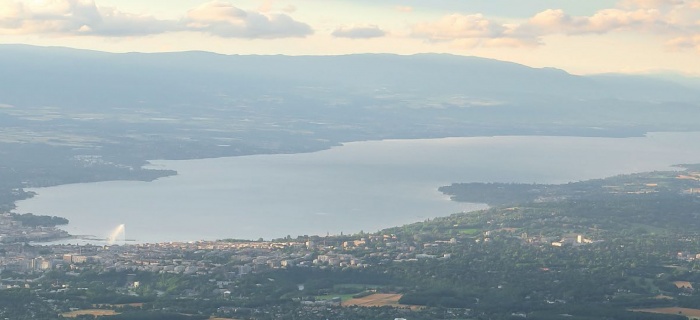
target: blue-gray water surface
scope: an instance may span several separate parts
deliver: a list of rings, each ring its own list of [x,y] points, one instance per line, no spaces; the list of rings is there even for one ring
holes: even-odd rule
[[[120,181],[66,185],[33,189],[38,195],[34,198],[18,202],[16,212],[63,216],[72,221],[64,229],[73,234],[106,238],[119,224],[126,224],[126,237],[141,242],[186,241],[231,238],[253,239],[303,235],[367,232],[484,207],[484,205],[457,203],[437,191],[438,187],[456,182],[489,182],[562,183],[635,172],[670,169],[670,165],[681,163],[700,163],[700,133],[653,133],[645,137],[627,138],[606,138],[519,136],[370,141],[349,143],[329,150],[303,154],[262,155],[179,161],[152,160],[152,167],[178,170],[179,175],[150,182]]]

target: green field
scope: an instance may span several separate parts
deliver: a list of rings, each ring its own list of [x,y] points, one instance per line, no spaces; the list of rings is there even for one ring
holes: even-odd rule
[[[470,229],[460,229],[458,230],[460,234],[467,235],[473,235],[477,234],[481,232],[481,230],[472,228],[468,228]]]
[[[333,286],[333,290],[337,291],[345,289],[354,289],[358,292],[368,289],[378,289],[384,287],[380,285],[364,284],[337,284]]]
[[[336,297],[340,297],[341,299],[341,301],[346,301],[352,299],[355,294],[330,294],[326,295],[315,296],[316,301],[326,300],[330,300]]]

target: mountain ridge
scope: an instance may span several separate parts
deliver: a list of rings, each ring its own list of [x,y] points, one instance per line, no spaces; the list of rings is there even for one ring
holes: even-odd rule
[[[381,54],[360,54],[329,56],[231,55],[199,51],[156,53],[115,53],[59,47],[39,47],[24,45],[0,45],[0,64],[8,76],[49,87],[59,85],[45,80],[79,81],[84,78],[93,78],[83,86],[103,84],[138,91],[138,87],[148,85],[155,91],[184,91],[192,78],[204,86],[226,93],[237,93],[253,90],[259,92],[284,91],[291,87],[324,86],[332,88],[369,90],[385,88],[398,92],[432,95],[441,94],[455,94],[509,101],[532,99],[537,102],[539,97],[561,97],[577,99],[617,99],[637,101],[694,102],[700,101],[700,94],[689,88],[663,80],[644,80],[643,85],[629,85],[630,80],[622,84],[608,75],[584,76],[574,75],[557,68],[535,68],[517,63],[478,57],[428,53],[409,55]],[[0,91],[4,97],[13,97],[13,91],[21,93],[21,86],[14,86],[10,83],[5,90]],[[673,93],[662,95],[646,88],[662,84]],[[640,84],[639,76],[624,76]],[[264,82],[267,90],[253,89]],[[246,90],[234,90],[240,85]],[[69,86],[63,89],[77,90]],[[117,98],[123,99],[124,93]]]

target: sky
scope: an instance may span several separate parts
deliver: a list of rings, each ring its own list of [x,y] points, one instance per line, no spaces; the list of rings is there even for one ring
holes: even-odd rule
[[[0,0],[0,43],[60,46],[114,52],[162,52],[195,50],[231,54],[331,55],[358,53],[385,53],[410,54],[431,52],[483,57],[516,62],[535,67],[556,67],[575,74],[618,72],[627,73],[672,72],[700,76],[700,0],[212,0]]]

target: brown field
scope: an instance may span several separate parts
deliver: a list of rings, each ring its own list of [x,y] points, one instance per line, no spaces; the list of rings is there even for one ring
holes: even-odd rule
[[[63,313],[62,316],[68,318],[74,318],[81,315],[105,316],[109,316],[119,314],[114,311],[115,310],[97,309],[87,309],[83,310],[80,310]]]
[[[343,302],[343,306],[361,306],[365,307],[386,306],[401,306],[398,302],[402,295],[400,294],[381,294],[377,293],[364,297],[351,299]]]
[[[693,289],[693,287],[691,283],[687,281],[675,281],[674,284],[677,288],[686,288]]]
[[[93,304],[93,307],[97,308],[108,307],[113,308],[129,306],[132,307],[143,307],[143,304],[145,303],[129,303],[127,304]]]
[[[352,299],[342,302],[343,307],[344,306],[376,307],[388,306],[402,308],[409,308],[413,310],[422,308],[422,306],[404,305],[398,303],[399,299],[404,295],[400,294],[387,294],[377,293],[365,297]]]
[[[695,319],[696,318],[700,318],[700,309],[695,309],[675,307],[671,307],[667,308],[663,308],[643,309],[633,309],[630,311],[667,314],[682,315],[691,318]]]

